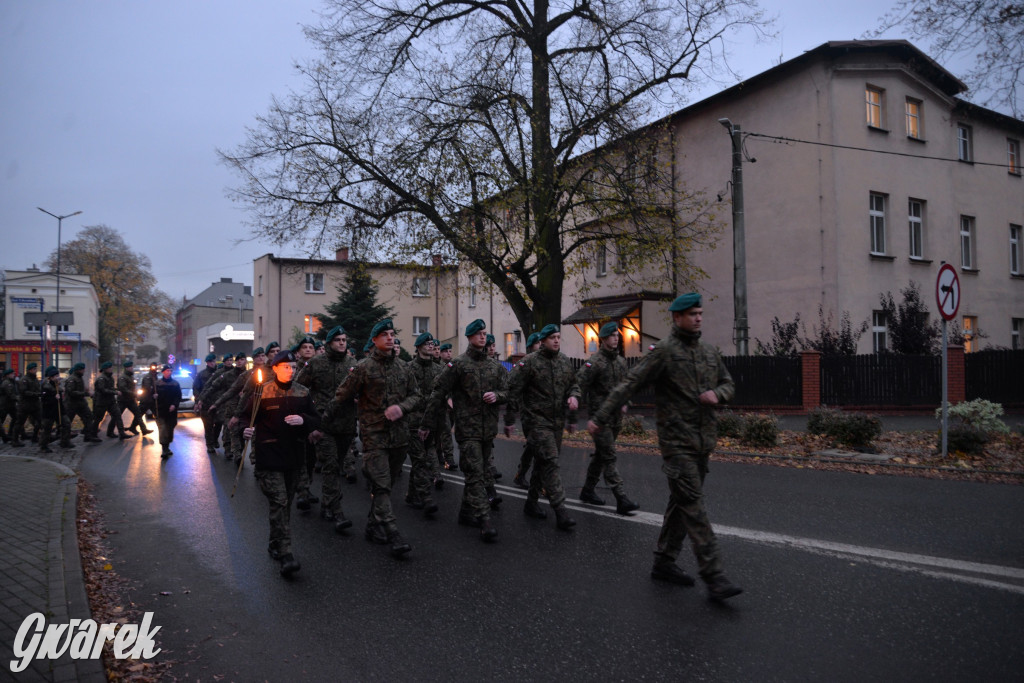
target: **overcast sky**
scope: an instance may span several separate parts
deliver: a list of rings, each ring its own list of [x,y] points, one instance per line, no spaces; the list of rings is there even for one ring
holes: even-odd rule
[[[159,287],[173,298],[192,297],[223,276],[252,285],[252,260],[263,254],[302,255],[300,246],[287,252],[253,240],[236,246],[234,241],[248,236],[243,209],[226,198],[225,190],[239,179],[217,161],[216,148],[231,150],[243,141],[246,127],[267,110],[271,97],[303,86],[292,65],[312,55],[300,27],[313,21],[321,0],[177,0],[173,2],[141,2],[137,0],[2,0],[0,8],[0,268],[18,270],[42,263],[57,244],[57,220],[38,211],[37,206],[62,216],[80,210],[82,214],[64,221],[61,238],[66,243],[84,226],[104,224],[120,232],[133,250],[150,256]],[[854,40],[873,27],[892,2],[875,0],[827,6],[817,0],[778,0],[761,5],[778,16],[778,41],[759,46],[735,44],[735,66],[748,78],[829,40]]]

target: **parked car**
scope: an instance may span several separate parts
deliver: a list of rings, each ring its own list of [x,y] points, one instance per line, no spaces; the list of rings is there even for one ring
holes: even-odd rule
[[[183,374],[174,375],[173,378],[181,386],[182,398],[178,408],[179,415],[183,413],[195,413],[195,398],[193,392],[193,377],[189,374]]]

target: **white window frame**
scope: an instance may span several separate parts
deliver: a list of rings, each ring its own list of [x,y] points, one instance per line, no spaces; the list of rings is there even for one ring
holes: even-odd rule
[[[516,336],[512,333],[504,333],[505,349],[505,358],[509,358],[513,355],[516,354],[518,350],[516,344]]]
[[[607,246],[603,243],[597,246],[597,277],[603,277],[607,275]]]
[[[975,235],[975,218],[970,216],[960,215],[960,228],[959,233],[960,237],[961,265],[962,269],[969,270],[976,270]]]
[[[1024,349],[1022,345],[1022,333],[1024,333],[1024,318],[1011,318],[1011,350],[1019,350]]]
[[[262,296],[263,294],[263,275],[259,275],[258,278],[258,295]]]
[[[413,297],[426,297],[430,296],[430,278],[427,276],[414,276],[413,279],[412,289],[411,293]]]
[[[881,353],[888,350],[887,345],[887,324],[885,312],[881,310],[874,310],[872,313],[872,340],[874,353]]]
[[[866,116],[866,122],[869,127],[880,129],[884,129],[885,124],[884,107],[885,98],[883,89],[868,85],[866,85],[865,90]]]
[[[475,308],[477,305],[477,281],[476,275],[471,274],[469,277],[469,308]]]
[[[325,293],[324,282],[325,284],[325,277],[324,273],[305,272],[305,293],[313,293],[320,294]]]
[[[1021,167],[1020,144],[1019,140],[1007,138],[1007,159],[1008,173],[1021,176]]]
[[[429,332],[430,321],[430,317],[413,316],[413,335],[417,336],[425,332]]]
[[[973,135],[972,128],[965,124],[957,124],[957,132],[958,160],[965,162],[973,162]]]
[[[1010,238],[1010,273],[1013,275],[1023,275],[1022,268],[1024,268],[1024,251],[1021,250],[1024,248],[1024,227],[1014,224],[1010,224],[1009,228]]]
[[[872,192],[869,196],[869,222],[871,246],[871,254],[886,255],[886,242],[885,228],[886,218],[886,194]]]
[[[907,98],[905,104],[905,111],[906,131],[907,137],[919,140],[923,139],[922,124],[922,111],[923,105],[922,101],[912,98]]]
[[[920,260],[924,258],[924,208],[925,202],[921,200],[910,198],[908,202],[909,252],[910,258]]]

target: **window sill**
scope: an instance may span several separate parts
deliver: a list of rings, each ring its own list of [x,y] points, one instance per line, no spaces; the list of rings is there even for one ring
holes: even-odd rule
[[[1022,178],[1022,173],[1019,171],[1008,171],[1008,175],[1018,178]]]
[[[1024,280],[1024,274],[1019,274],[1011,273],[1010,275],[1011,279],[1022,280]]]
[[[873,253],[869,252],[869,255],[872,260],[884,261],[888,261],[890,262],[895,261],[896,257],[884,254],[877,253]]]
[[[974,166],[974,162],[973,160],[965,159],[958,159],[958,162],[961,163]]]
[[[413,293],[411,296],[415,298],[426,298],[430,296],[429,294],[419,293]]]
[[[913,136],[911,135],[906,135],[907,139],[910,141],[918,143],[925,144],[926,140],[920,137]]]
[[[931,265],[933,260],[929,259],[910,257],[909,261],[914,264],[925,265]]]
[[[322,291],[307,290],[303,293],[308,294],[326,294],[324,293],[326,292]]]
[[[890,130],[878,127],[868,124],[867,126],[868,130],[878,132],[878,133],[889,134]]]
[[[968,274],[977,275],[980,273],[980,269],[970,268],[961,267],[961,272]]]

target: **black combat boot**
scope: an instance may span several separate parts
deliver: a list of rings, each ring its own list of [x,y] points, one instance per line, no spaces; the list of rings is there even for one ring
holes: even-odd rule
[[[353,525],[352,521],[346,518],[340,506],[334,513],[334,528],[337,533],[341,533]]]
[[[674,562],[668,561],[658,561],[653,565],[650,576],[654,579],[688,587],[695,585],[695,579],[680,568]]]
[[[494,526],[489,517],[481,518],[481,528],[480,535],[482,540],[486,542],[492,542],[496,539],[498,534],[497,530]]]
[[[471,513],[463,510],[460,510],[458,517],[458,524],[477,528],[481,528],[481,523],[480,519]]]
[[[572,518],[569,515],[568,509],[563,505],[555,508],[556,521],[556,525],[558,529],[566,531],[571,530],[576,525],[576,521]]]
[[[166,459],[172,455],[172,453],[168,445],[164,445],[162,448],[161,457],[162,459]]]
[[[526,516],[538,519],[547,519],[547,512],[542,508],[537,500],[533,500],[527,499],[524,508],[524,513]]]
[[[743,589],[734,585],[722,574],[717,575],[706,580],[710,600],[720,602],[742,593]]]
[[[309,499],[308,494],[303,493],[299,493],[296,497],[296,506],[298,510],[306,511],[311,508],[311,503]]]
[[[596,495],[593,486],[584,486],[579,496],[580,501],[597,506],[602,506],[605,504],[605,500]]]
[[[390,550],[392,555],[397,558],[401,558],[406,554],[411,551],[411,547],[404,539],[399,532],[396,530],[389,533],[387,537],[387,541],[391,546]]]
[[[410,507],[420,510],[424,509],[425,505],[424,501],[417,498],[410,493],[408,493],[405,498],[405,503]]]
[[[486,488],[488,497],[488,501],[492,510],[497,510],[503,501],[501,496],[496,490],[494,486],[490,486]]]
[[[380,525],[375,522],[372,522],[367,525],[365,532],[365,539],[373,543],[383,545],[387,543],[388,539]]]
[[[280,574],[284,577],[289,577],[301,569],[300,563],[295,559],[293,555],[289,553],[280,557],[281,566],[280,569]]]
[[[424,503],[423,511],[425,516],[429,518],[433,517],[439,510],[439,506],[431,499],[427,499]]]
[[[617,491],[612,493],[614,493],[617,503],[616,508],[616,512],[621,515],[626,515],[640,508],[639,505],[630,499],[622,492]]]

